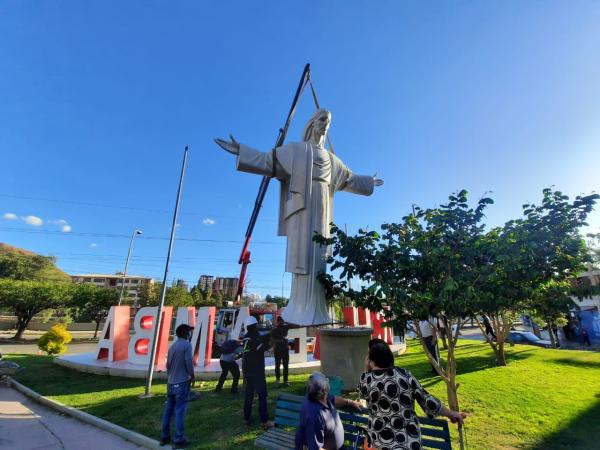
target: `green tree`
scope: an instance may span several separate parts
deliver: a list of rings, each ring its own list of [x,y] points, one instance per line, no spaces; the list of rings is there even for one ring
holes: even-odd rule
[[[590,251],[592,261],[591,262],[588,267],[591,270],[600,270],[600,233],[587,233],[588,241],[588,247]]]
[[[523,206],[525,218],[520,221],[525,233],[529,249],[525,260],[533,293],[530,308],[535,311],[535,314],[544,318],[550,330],[560,324],[569,310],[577,307],[572,298],[592,295],[593,289],[573,284],[579,273],[585,271],[592,259],[588,247],[580,234],[581,227],[587,225],[586,221],[600,196],[596,194],[584,196],[577,196],[571,203],[568,197],[561,192],[550,189],[544,189],[541,205],[527,204]],[[554,332],[549,332],[553,346],[556,346]]]
[[[269,300],[265,300],[268,302],[276,303],[279,309],[280,308],[284,307],[287,305],[288,301],[288,299],[284,297],[280,296],[274,296]]]
[[[140,287],[138,297],[138,304],[140,307],[153,306],[158,306],[160,300],[160,296],[162,285],[159,281],[154,283],[145,283]]]
[[[390,323],[399,325],[409,319],[416,322],[420,319],[442,315],[447,318],[444,327],[449,340],[445,364],[441,360],[439,365],[426,348],[420,329],[416,328],[421,344],[428,358],[446,384],[449,408],[460,412],[456,380],[457,366],[455,350],[463,318],[469,317],[473,314],[478,296],[485,279],[487,260],[478,249],[484,232],[483,218],[486,206],[494,202],[488,198],[481,198],[474,209],[468,206],[467,192],[463,190],[449,197],[449,203],[433,209],[422,209],[417,207],[399,223],[382,224],[383,236],[374,231],[359,230],[357,236],[349,236],[336,226],[332,227],[331,238],[315,237],[315,241],[332,245],[332,270],[341,269],[338,282],[330,277],[321,277],[327,290],[334,296],[341,292],[360,306],[385,313]],[[359,290],[349,289],[347,280],[357,278],[361,281]],[[464,445],[460,429],[461,447]],[[389,310],[384,310],[384,306],[389,306]]]
[[[192,296],[190,293],[185,287],[181,286],[174,285],[167,289],[165,300],[165,304],[172,306],[177,307],[194,306],[194,301]]]
[[[19,339],[27,327],[34,315],[46,309],[66,307],[69,304],[72,285],[68,283],[29,281],[2,279],[0,281],[0,306],[8,309],[17,317],[16,332],[14,339]]]
[[[111,306],[118,305],[119,296],[119,292],[114,289],[102,287],[98,287],[90,284],[79,284],[72,287],[71,301],[70,306],[74,309],[77,320],[86,322],[91,321],[96,323],[94,335],[96,339],[100,323],[106,316]]]

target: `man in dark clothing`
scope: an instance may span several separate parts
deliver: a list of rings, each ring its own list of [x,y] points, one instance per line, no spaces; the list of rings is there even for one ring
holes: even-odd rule
[[[184,421],[190,390],[190,386],[195,381],[193,368],[192,355],[192,348],[189,341],[193,328],[185,324],[177,326],[176,333],[177,339],[171,346],[168,351],[167,362],[166,366],[168,375],[167,392],[167,400],[163,414],[162,421],[162,427],[160,439],[160,445],[164,445],[171,441],[171,420],[175,415],[175,428],[176,432],[173,441],[174,447],[182,447],[190,444],[184,434]]]
[[[245,319],[244,324],[247,331],[243,341],[243,362],[242,366],[244,377],[245,386],[244,419],[246,424],[250,426],[252,422],[251,418],[252,406],[255,390],[258,395],[259,401],[259,413],[261,424],[264,428],[269,428],[274,426],[273,422],[268,421],[267,392],[265,373],[264,353],[268,350],[268,346],[264,339],[260,335],[257,328],[257,320],[251,316]]]
[[[277,383],[280,384],[280,364],[283,363],[283,386],[291,386],[288,382],[289,353],[289,349],[287,337],[290,326],[286,324],[282,317],[278,315],[277,320],[277,326],[270,332],[275,361],[275,374]]]
[[[233,379],[231,390],[231,394],[237,394],[238,390],[238,384],[240,376],[240,370],[236,361],[242,356],[243,350],[238,340],[228,340],[223,343],[221,350],[220,363],[222,370],[219,380],[215,389],[218,393],[222,388],[227,376],[228,372],[231,372]]]
[[[591,344],[588,331],[585,327],[581,327],[581,331],[580,332],[581,336],[582,344],[583,345],[591,346]]]

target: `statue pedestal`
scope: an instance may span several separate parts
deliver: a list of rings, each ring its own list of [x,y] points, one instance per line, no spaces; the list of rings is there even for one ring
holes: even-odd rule
[[[321,328],[319,331],[321,342],[320,356],[321,362],[321,372],[328,376],[338,376],[342,379],[345,391],[351,391],[356,389],[361,375],[365,369],[364,361],[368,351],[368,343],[373,332],[373,328],[356,327],[351,328]]]

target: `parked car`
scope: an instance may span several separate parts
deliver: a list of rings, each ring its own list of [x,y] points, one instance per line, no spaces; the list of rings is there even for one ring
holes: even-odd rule
[[[550,341],[541,339],[531,332],[521,331],[510,331],[508,341],[513,344],[523,344],[532,345],[545,348],[551,348],[552,346]]]

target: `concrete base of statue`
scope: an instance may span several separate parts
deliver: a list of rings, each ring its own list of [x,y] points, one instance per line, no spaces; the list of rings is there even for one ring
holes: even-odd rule
[[[71,355],[58,357],[54,359],[54,363],[72,369],[82,372],[100,375],[139,378],[145,378],[147,371],[147,365],[134,364],[127,361],[112,362],[104,360],[98,360],[95,353],[82,353],[84,354]],[[320,361],[313,358],[311,353],[304,357],[304,361],[293,358],[294,354],[290,354],[289,374],[305,374],[320,370]],[[218,359],[212,359],[208,366],[194,366],[195,376],[197,380],[214,380],[218,379],[221,373],[221,368]],[[265,357],[265,372],[267,376],[274,375],[274,357]],[[154,379],[166,379],[167,375],[164,364],[156,366],[154,374]],[[227,378],[231,381],[231,375]]]
[[[351,391],[355,390],[361,375],[364,371],[364,363],[365,357],[368,351],[368,342],[372,338],[373,328],[357,327],[333,328],[325,327],[319,329],[320,339],[321,372],[328,376],[338,376],[343,380],[343,391]]]

